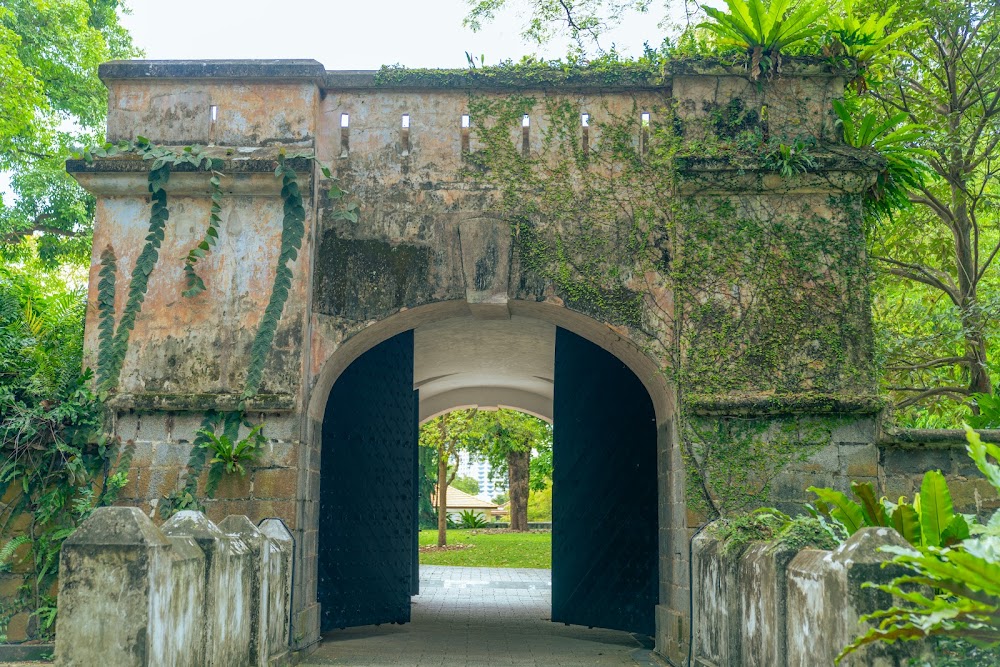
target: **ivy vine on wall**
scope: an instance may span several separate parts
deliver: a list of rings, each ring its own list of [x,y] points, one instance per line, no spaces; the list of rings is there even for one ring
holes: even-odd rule
[[[224,160],[206,154],[201,146],[188,146],[178,150],[153,144],[141,136],[133,142],[125,141],[85,150],[81,157],[90,163],[95,158],[111,158],[124,153],[134,153],[151,162],[147,178],[151,207],[145,243],[133,270],[124,307],[116,327],[115,299],[118,267],[114,250],[110,245],[102,251],[98,288],[98,388],[103,396],[116,391],[134,325],[142,309],[151,276],[157,264],[169,214],[167,186],[173,166],[186,165],[207,173],[211,203],[208,224],[202,239],[184,258],[184,297],[193,297],[206,289],[205,281],[196,272],[196,263],[207,256],[220,238],[223,168]],[[238,443],[240,426],[251,427],[246,411],[247,401],[258,394],[279,321],[288,298],[292,279],[291,263],[297,258],[305,232],[305,210],[297,174],[289,162],[295,158],[315,159],[309,154],[287,155],[283,149],[277,156],[275,175],[282,183],[280,195],[283,205],[281,244],[268,303],[251,345],[246,379],[238,410],[229,412],[207,411],[194,440],[181,487],[162,499],[159,510],[164,517],[182,509],[200,508],[198,483],[209,460],[209,452],[220,442],[210,437],[221,425],[227,442]],[[226,470],[217,455],[209,470],[204,496],[212,497]],[[347,193],[338,186],[328,167],[319,164],[323,176],[331,182],[327,195],[334,201],[343,200]],[[337,217],[357,221],[356,204],[339,207]],[[264,439],[261,430],[257,427],[249,437]],[[247,456],[254,457],[255,448],[246,448]]]
[[[833,172],[822,172],[831,196],[795,196],[796,179],[821,169],[822,137],[782,133],[767,123],[768,109],[749,99],[706,100],[704,117],[680,119],[672,98],[650,92],[614,107],[597,97],[586,101],[560,96],[469,96],[477,150],[465,156],[464,177],[493,192],[494,213],[512,221],[512,234],[524,274],[521,298],[560,298],[566,306],[616,327],[623,327],[669,370],[680,397],[682,446],[689,466],[689,501],[709,513],[735,511],[765,503],[776,473],[829,441],[830,429],[800,426],[772,432],[782,418],[745,422],[712,417],[703,420],[687,409],[686,395],[744,400],[766,395],[780,414],[784,397],[870,394],[874,386],[874,369],[865,344],[871,339],[861,200]],[[545,117],[530,130],[541,135],[526,152],[518,140],[524,115]],[[742,188],[731,180],[763,177],[778,174],[785,184]],[[697,168],[709,159],[734,167],[722,180]],[[707,452],[706,427],[710,423],[721,440]],[[588,114],[587,142],[582,141],[582,114]]]

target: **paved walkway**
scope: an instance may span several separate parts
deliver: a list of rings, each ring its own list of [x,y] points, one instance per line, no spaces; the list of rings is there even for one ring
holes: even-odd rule
[[[411,624],[371,626],[334,631],[326,634],[320,647],[302,664],[311,666],[344,665],[375,667],[404,665],[411,666],[524,666],[557,667],[604,665],[656,665],[649,652],[630,633],[551,623],[550,618],[551,570],[420,566],[420,595],[413,598]]]

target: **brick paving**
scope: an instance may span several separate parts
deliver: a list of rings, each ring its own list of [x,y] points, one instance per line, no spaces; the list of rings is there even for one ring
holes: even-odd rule
[[[320,647],[301,664],[310,666],[345,665],[375,667],[405,665],[416,667],[458,665],[473,667],[500,666],[579,667],[595,665],[657,665],[648,649],[629,633],[552,623],[550,617],[551,570],[420,566],[420,595],[413,597],[411,624],[371,626],[334,631],[326,634]]]

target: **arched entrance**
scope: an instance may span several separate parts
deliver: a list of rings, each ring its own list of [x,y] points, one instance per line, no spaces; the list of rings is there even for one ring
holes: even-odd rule
[[[417,325],[381,339],[344,364],[331,389],[316,433],[321,456],[317,525],[317,598],[322,607],[322,629],[409,620],[409,596],[416,592],[416,438],[418,422],[445,411],[467,406],[516,408],[555,421],[554,459],[552,621],[654,634],[659,590],[660,487],[662,424],[671,402],[647,358],[604,326],[578,315],[567,318],[584,337],[537,313],[565,309],[526,303],[522,313],[503,320],[482,320],[460,311],[421,321],[420,313],[404,314]],[[646,383],[607,346],[628,351],[646,375]]]

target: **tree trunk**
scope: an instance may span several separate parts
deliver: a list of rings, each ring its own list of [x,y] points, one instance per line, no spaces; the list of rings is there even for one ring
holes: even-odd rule
[[[530,458],[530,450],[520,452],[510,452],[507,457],[508,469],[508,482],[510,509],[510,530],[522,532],[528,530],[527,519],[527,508],[529,488]]]
[[[448,456],[443,447],[439,449],[438,464],[437,502],[438,534],[438,546],[445,546],[447,542],[447,490]]]

